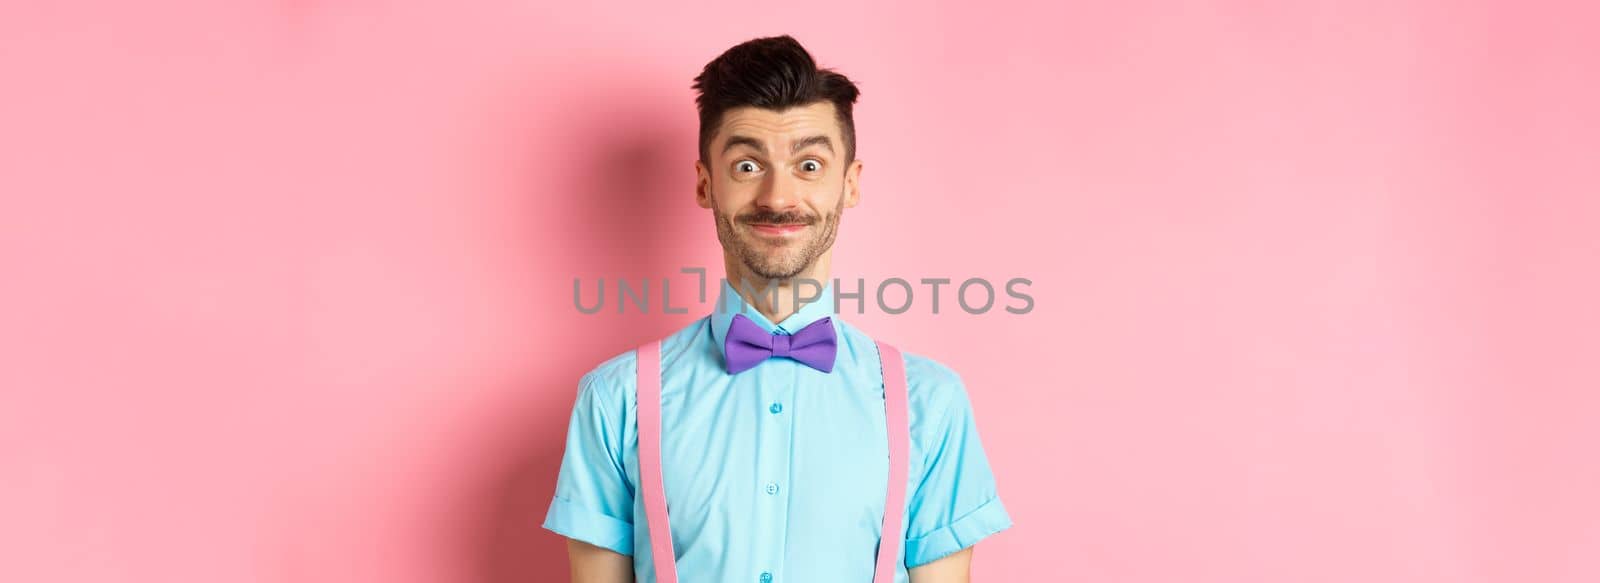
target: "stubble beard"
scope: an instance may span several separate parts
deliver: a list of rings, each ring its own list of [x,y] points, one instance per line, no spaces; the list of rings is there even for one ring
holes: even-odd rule
[[[829,250],[834,242],[842,214],[844,198],[842,191],[838,202],[832,213],[818,220],[801,217],[788,216],[775,222],[784,223],[800,223],[813,226],[820,222],[822,226],[821,232],[815,234],[807,241],[776,247],[755,239],[753,235],[736,230],[732,219],[719,210],[712,195],[712,207],[717,227],[718,239],[724,249],[737,257],[754,274],[768,280],[789,280],[812,266],[820,256]],[[743,215],[745,220],[759,218],[763,220],[778,215],[756,212]]]

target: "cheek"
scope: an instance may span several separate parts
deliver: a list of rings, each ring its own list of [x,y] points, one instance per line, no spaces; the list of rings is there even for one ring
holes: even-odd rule
[[[807,198],[818,211],[831,212],[843,199],[845,194],[842,181],[830,180],[816,185],[811,189],[810,194]]]
[[[749,203],[748,190],[740,187],[739,185],[724,181],[711,183],[712,208],[721,214],[731,217],[735,215]]]
[[[712,183],[713,191],[719,206],[726,210],[743,208],[755,198],[758,190],[757,185],[726,179]]]

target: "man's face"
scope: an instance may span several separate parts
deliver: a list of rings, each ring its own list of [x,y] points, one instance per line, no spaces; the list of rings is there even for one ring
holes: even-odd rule
[[[789,279],[803,272],[832,247],[844,207],[854,207],[859,197],[858,178],[863,164],[858,160],[846,163],[841,131],[832,102],[822,102],[780,111],[746,107],[726,111],[709,147],[708,161],[697,161],[697,203],[713,211],[719,239],[726,253],[738,259],[755,275],[771,279]]]

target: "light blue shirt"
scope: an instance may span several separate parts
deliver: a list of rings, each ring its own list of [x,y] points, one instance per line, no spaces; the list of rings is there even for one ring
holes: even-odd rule
[[[881,362],[873,339],[835,316],[832,286],[777,325],[749,306],[725,280],[714,312],[662,340],[662,465],[680,581],[691,583],[865,583],[871,580],[884,511],[888,452]],[[964,385],[950,368],[902,349],[906,362],[911,440],[902,555],[895,581],[908,582],[907,569],[947,556],[1013,524],[1000,500]],[[632,557],[638,582],[656,582],[639,482],[636,416],[636,354],[631,350],[605,361],[582,377],[570,422],[555,494],[543,528]],[[732,376],[723,367],[723,339],[736,312],[770,331],[788,335],[823,317],[832,316],[839,343],[834,371],[826,374],[790,358],[772,358]]]

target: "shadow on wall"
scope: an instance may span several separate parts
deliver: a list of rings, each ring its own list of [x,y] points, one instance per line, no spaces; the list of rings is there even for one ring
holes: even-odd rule
[[[481,583],[523,583],[567,580],[566,539],[540,527],[554,492],[567,426],[579,378],[595,365],[645,341],[669,335],[683,323],[659,315],[659,281],[694,261],[690,250],[716,244],[714,230],[706,211],[693,204],[693,164],[696,140],[692,102],[687,92],[655,96],[634,88],[592,84],[558,100],[567,106],[545,106],[517,139],[557,144],[557,155],[540,154],[526,163],[531,172],[519,179],[519,195],[533,198],[529,207],[549,215],[534,218],[528,242],[555,290],[538,308],[539,320],[528,324],[559,340],[551,351],[530,357],[527,380],[513,392],[532,395],[519,418],[531,419],[516,436],[519,447],[500,467],[488,468],[489,499],[481,507],[487,510],[466,541],[468,557],[477,557]],[[616,313],[614,280],[652,278],[650,314]],[[607,278],[607,307],[598,314],[581,314],[572,304],[572,278],[583,277],[585,302],[591,300],[595,278]],[[694,297],[694,291],[673,289],[673,305],[696,313],[695,302],[676,299]]]

